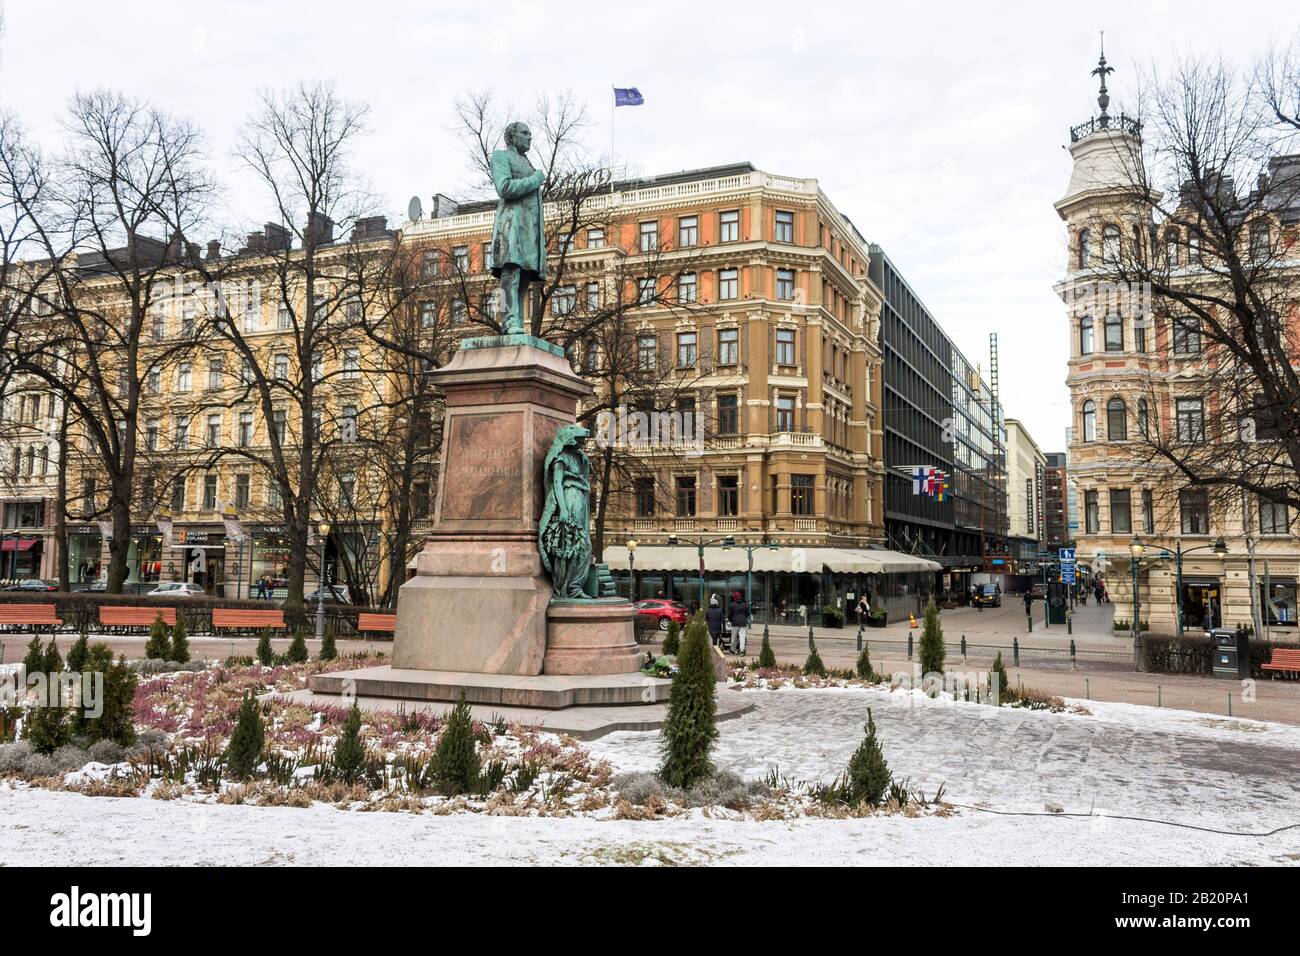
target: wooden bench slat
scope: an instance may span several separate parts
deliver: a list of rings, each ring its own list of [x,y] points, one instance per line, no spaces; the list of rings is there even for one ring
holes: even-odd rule
[[[358,618],[357,630],[363,632],[368,631],[395,632],[396,614],[366,613],[359,613]]]
[[[166,625],[174,626],[176,622],[177,609],[173,607],[147,607],[102,605],[99,609],[99,622],[107,626],[151,626],[160,612]]]
[[[57,606],[52,604],[32,604],[30,605],[0,605],[0,624],[39,624],[62,625],[63,621],[56,616]]]
[[[1262,670],[1300,673],[1300,649],[1289,649],[1275,648],[1272,653],[1270,662],[1260,665]]]
[[[214,628],[228,627],[287,629],[282,610],[250,610],[214,608],[212,614],[212,624]]]

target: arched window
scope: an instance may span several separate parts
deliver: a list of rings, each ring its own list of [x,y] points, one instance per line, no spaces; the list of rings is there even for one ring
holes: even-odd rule
[[[1091,442],[1096,440],[1096,411],[1094,402],[1090,400],[1085,400],[1082,406],[1082,424],[1083,440],[1086,442]]]
[[[27,450],[26,459],[26,470],[25,472],[27,476],[31,476],[35,473],[36,450],[35,446],[29,446]]]
[[[1078,251],[1077,268],[1083,269],[1088,267],[1090,259],[1090,231],[1086,228],[1079,231],[1078,236]]]
[[[1090,316],[1086,316],[1080,319],[1079,329],[1080,343],[1080,354],[1091,354],[1094,350],[1094,334],[1093,321]]]
[[[1106,352],[1123,351],[1123,331],[1122,318],[1117,314],[1110,314],[1104,321],[1104,347]]]
[[[1165,232],[1165,250],[1167,266],[1171,269],[1177,269],[1180,265],[1180,253],[1181,239],[1179,229],[1170,226]]]
[[[1107,402],[1107,426],[1108,440],[1113,441],[1127,440],[1126,404],[1122,398],[1114,397]]]
[[[1103,265],[1112,266],[1119,264],[1120,248],[1120,230],[1118,226],[1112,224],[1104,227],[1102,235],[1102,253]]]
[[[1137,427],[1139,438],[1146,439],[1150,438],[1149,423],[1149,409],[1147,401],[1142,397],[1137,400],[1136,413]]]

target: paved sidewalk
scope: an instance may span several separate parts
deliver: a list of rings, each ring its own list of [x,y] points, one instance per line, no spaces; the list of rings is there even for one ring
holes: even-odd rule
[[[257,637],[212,637],[190,635],[189,640],[191,656],[196,659],[222,660],[230,656],[254,656],[258,641]],[[91,634],[88,639],[93,643],[107,643],[115,656],[121,654],[130,659],[143,658],[147,635]],[[5,633],[0,635],[0,663],[16,663],[23,659],[31,634]],[[392,642],[383,640],[339,639],[335,644],[340,655],[377,652],[387,654],[391,652]],[[77,637],[71,634],[61,634],[56,637],[59,650],[65,656]],[[272,640],[273,647],[278,654],[288,650],[291,637],[277,637]],[[319,650],[319,641],[309,638],[306,642],[311,655],[315,656]],[[48,635],[42,635],[42,643],[48,643]]]

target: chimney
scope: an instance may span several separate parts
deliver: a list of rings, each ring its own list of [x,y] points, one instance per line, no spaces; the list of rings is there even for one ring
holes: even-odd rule
[[[317,212],[313,212],[308,215],[307,233],[313,240],[316,245],[324,245],[334,242],[334,222],[329,217]]]
[[[355,224],[352,233],[352,240],[357,241],[384,237],[387,233],[387,216],[374,216],[358,219]]]
[[[246,244],[240,252],[256,255],[264,254],[266,250],[266,245],[264,233],[261,230],[247,234]]]
[[[209,240],[207,243],[207,254],[206,258],[209,260],[215,260],[220,258],[221,244],[219,240]]]
[[[276,223],[264,223],[265,251],[270,252],[280,251],[289,249],[291,244],[291,237],[288,229]]]
[[[447,196],[439,193],[432,196],[432,207],[430,213],[430,217],[434,219],[456,215],[458,211],[458,204]]]

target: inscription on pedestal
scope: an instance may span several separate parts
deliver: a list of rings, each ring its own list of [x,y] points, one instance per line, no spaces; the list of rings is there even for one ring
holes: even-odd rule
[[[488,520],[523,518],[521,484],[523,472],[521,443],[524,419],[522,411],[453,416],[450,429],[441,517],[445,520],[483,519]]]

